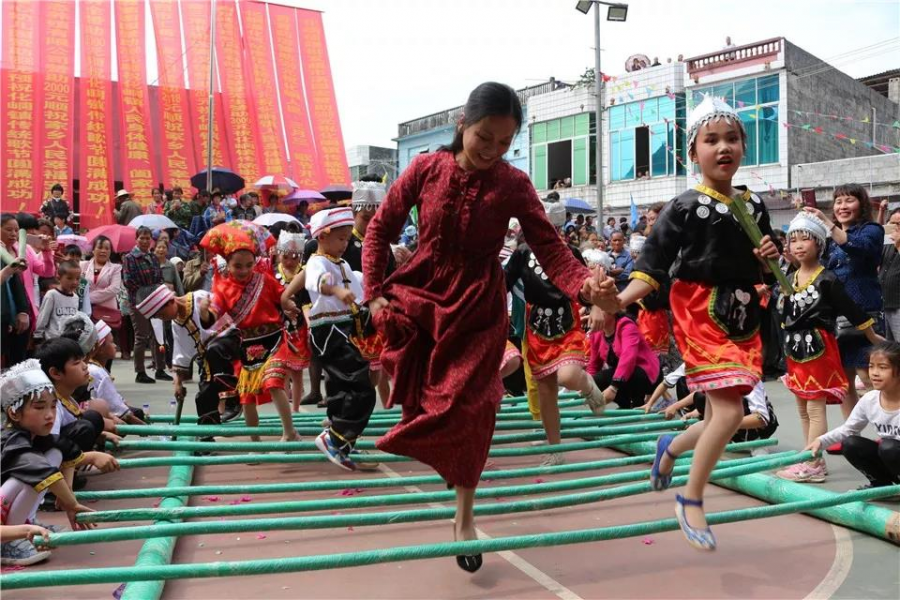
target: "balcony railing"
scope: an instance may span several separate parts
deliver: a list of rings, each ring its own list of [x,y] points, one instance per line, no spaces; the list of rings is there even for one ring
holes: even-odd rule
[[[463,111],[464,106],[460,106],[399,124],[398,129],[398,137],[405,137],[456,123]],[[563,82],[552,79],[550,81],[534,86],[529,87],[516,91],[520,101],[524,106],[530,97],[558,90],[570,86]]]
[[[716,52],[687,59],[687,72],[692,75],[698,72],[724,66],[730,66],[751,61],[756,62],[763,58],[775,58],[782,49],[782,38],[773,38],[750,44],[723,49]]]

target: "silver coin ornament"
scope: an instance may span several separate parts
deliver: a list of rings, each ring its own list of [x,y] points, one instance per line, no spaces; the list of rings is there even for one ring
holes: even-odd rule
[[[709,217],[710,213],[709,208],[705,206],[702,206],[698,207],[696,212],[698,217],[702,219],[705,219]]]
[[[698,202],[702,205],[710,205],[711,203],[711,199],[709,196],[705,195],[700,195],[698,199]]]
[[[561,317],[564,313],[564,309],[563,307],[559,307],[557,312]]]
[[[543,269],[540,267],[536,267],[535,269],[535,273],[539,275],[540,275],[543,273]]]
[[[725,204],[720,203],[715,206],[715,208],[718,213],[725,215],[724,214],[728,213],[729,209],[728,208]]]

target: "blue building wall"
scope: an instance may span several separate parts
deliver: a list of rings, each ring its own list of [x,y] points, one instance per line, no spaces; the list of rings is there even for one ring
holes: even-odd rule
[[[398,165],[399,173],[403,172],[416,155],[426,152],[433,152],[443,145],[449,145],[453,140],[454,128],[451,124],[447,126],[415,134],[398,139]],[[523,108],[523,126],[510,147],[505,157],[512,165],[529,174],[530,160],[529,129],[527,125],[527,109]]]

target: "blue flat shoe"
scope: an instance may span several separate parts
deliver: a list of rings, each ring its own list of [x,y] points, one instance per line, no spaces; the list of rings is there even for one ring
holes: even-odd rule
[[[669,446],[676,437],[672,435],[663,435],[658,438],[656,454],[651,470],[650,477],[651,488],[658,492],[667,489],[671,484],[672,476],[671,472],[667,474],[660,473],[660,465],[664,454],[667,454],[674,461],[677,457],[669,451]]]
[[[683,534],[690,545],[699,550],[706,551],[712,551],[716,550],[716,540],[714,535],[709,527],[698,529],[691,527],[687,520],[684,510],[684,506],[693,506],[702,508],[704,502],[700,500],[687,499],[677,493],[676,498],[676,517]]]

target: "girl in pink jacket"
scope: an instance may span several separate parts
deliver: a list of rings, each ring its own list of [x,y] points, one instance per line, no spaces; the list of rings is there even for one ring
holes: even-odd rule
[[[598,387],[602,390],[607,403],[613,402],[626,409],[643,406],[646,397],[654,391],[661,379],[660,363],[657,355],[650,346],[631,317],[624,314],[613,314],[603,313],[603,329],[590,334],[590,355],[587,371],[594,379]]]

